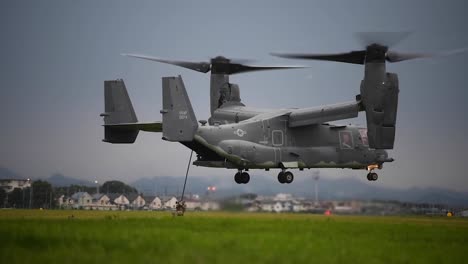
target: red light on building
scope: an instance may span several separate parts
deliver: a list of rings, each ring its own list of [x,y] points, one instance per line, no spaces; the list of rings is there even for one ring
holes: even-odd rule
[[[216,187],[214,186],[208,186],[207,189],[207,191],[212,191],[212,192],[216,191]]]

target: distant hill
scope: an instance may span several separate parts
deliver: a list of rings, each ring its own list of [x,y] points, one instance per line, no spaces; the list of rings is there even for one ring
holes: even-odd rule
[[[94,186],[93,182],[87,181],[65,176],[61,174],[57,173],[52,175],[44,180],[45,180],[53,185],[51,186],[58,187],[62,187],[72,185],[74,185]]]
[[[361,200],[392,200],[404,202],[445,204],[455,206],[468,206],[468,193],[439,188],[417,188],[399,189],[382,187],[354,177],[350,177],[337,179],[329,179],[322,177],[319,181],[319,199],[334,200],[346,200],[350,199]],[[297,196],[313,198],[314,194],[314,180],[310,177],[297,177],[292,184],[279,184],[274,176],[252,175],[250,184],[242,185],[235,184],[231,177],[215,177],[211,178],[192,176],[188,178],[186,193],[191,193],[204,195],[208,186],[213,185],[217,186],[217,191],[211,195],[219,198],[246,193],[254,193],[262,195],[274,195],[278,193],[290,193]],[[145,194],[156,195],[163,195],[166,193],[170,195],[181,195],[184,179],[184,177],[175,177],[162,176],[150,178],[142,178],[130,184]]]
[[[406,202],[437,204],[445,204],[455,206],[468,206],[468,193],[439,188],[423,188],[415,187],[404,189],[382,187],[374,183],[355,177],[332,179],[321,177],[319,181],[319,199],[332,200],[347,200],[351,199],[360,200],[392,200]],[[279,184],[275,176],[257,175],[252,175],[249,184],[236,185],[231,177],[205,177],[189,176],[187,184],[186,194],[194,194],[205,195],[208,186],[217,186],[217,192],[209,194],[217,198],[227,197],[244,193],[254,193],[262,195],[274,195],[278,193],[289,193],[297,196],[313,198],[314,194],[314,180],[310,177],[297,177],[292,184]],[[138,189],[138,191],[148,195],[180,195],[183,187],[184,177],[160,176],[151,178],[141,178],[131,183],[126,183]],[[65,176],[61,174],[55,174],[44,179],[56,187],[74,185],[95,186],[92,182]],[[24,179],[25,177],[6,168],[0,167],[0,179]]]
[[[16,173],[6,168],[0,167],[0,179],[23,179],[23,177]]]

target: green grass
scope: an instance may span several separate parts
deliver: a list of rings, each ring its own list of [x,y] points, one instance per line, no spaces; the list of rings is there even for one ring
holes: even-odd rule
[[[189,212],[183,217],[172,217],[170,212],[121,212],[75,211],[0,210],[0,263],[203,263],[236,263],[240,264],[253,263],[466,263],[468,256],[468,221],[460,218],[426,217],[389,217],[333,216],[328,217],[319,215],[228,213],[224,212],[200,213]]]

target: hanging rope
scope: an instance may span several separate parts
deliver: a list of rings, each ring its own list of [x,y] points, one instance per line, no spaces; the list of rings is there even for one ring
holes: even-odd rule
[[[193,151],[192,149],[189,160],[187,167],[185,179],[184,183],[181,197],[181,201],[185,200],[184,199],[184,196],[187,180],[190,166],[193,153]]]
[[[183,216],[185,211],[185,206],[184,197],[187,180],[190,166],[191,161],[193,153],[193,151],[192,149],[187,167],[185,179],[183,187],[182,194],[180,199],[181,200],[176,202],[176,212],[178,216]]]

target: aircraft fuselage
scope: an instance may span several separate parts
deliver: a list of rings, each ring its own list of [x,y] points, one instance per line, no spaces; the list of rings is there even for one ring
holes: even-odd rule
[[[339,168],[366,169],[370,166],[380,166],[385,162],[390,160],[385,150],[369,149],[366,128],[354,126],[338,126],[326,124],[313,125],[297,128],[288,127],[288,117],[282,114],[288,110],[281,110],[274,113],[259,114],[252,118],[235,123],[207,126],[199,126],[194,139],[198,144],[214,152],[223,159],[211,160],[200,155],[198,160],[193,163],[198,166],[246,169],[293,168]]]

